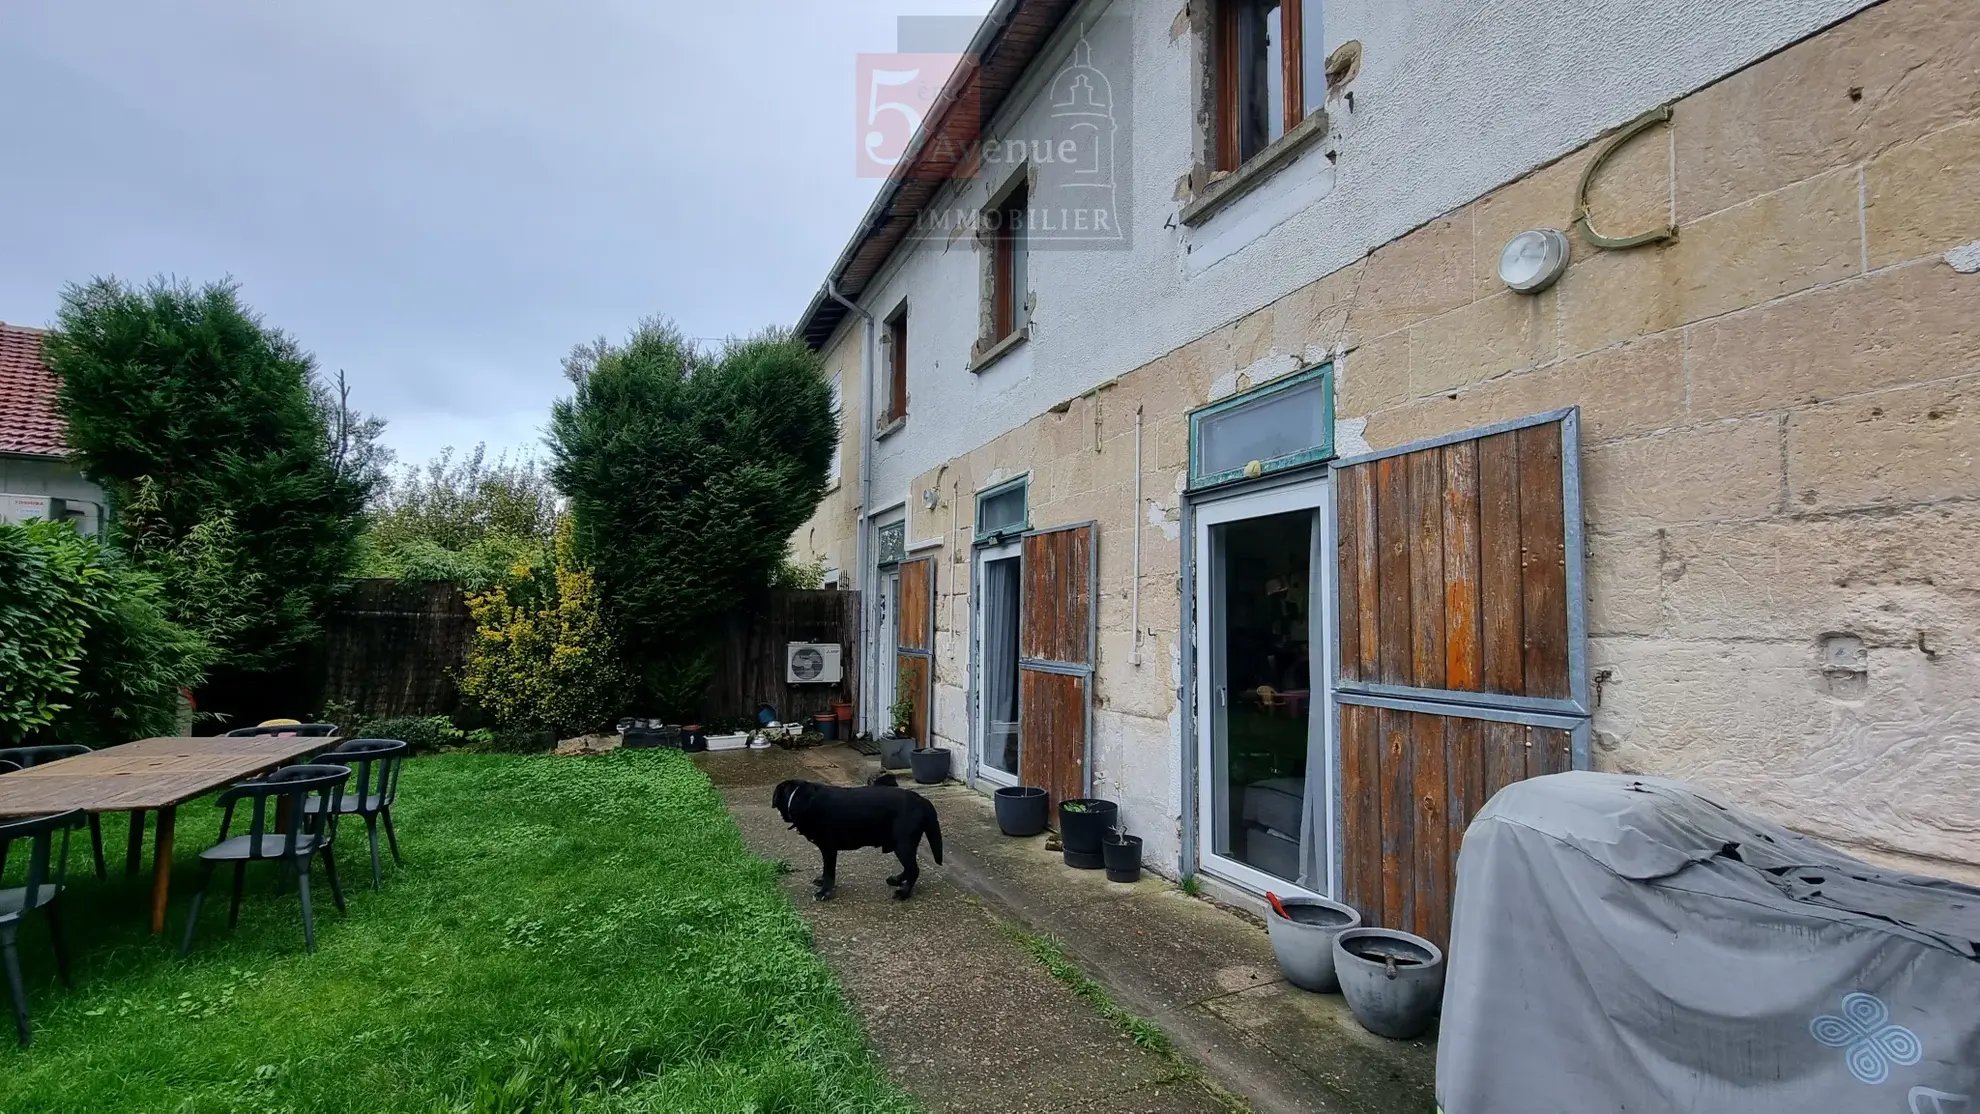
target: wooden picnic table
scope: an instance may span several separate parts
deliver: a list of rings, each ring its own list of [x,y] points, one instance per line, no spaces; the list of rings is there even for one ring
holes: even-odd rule
[[[157,737],[104,749],[0,775],[0,817],[20,817],[79,809],[92,813],[131,812],[126,864],[127,874],[136,874],[141,860],[145,813],[152,810],[157,815],[154,848],[151,929],[154,934],[163,932],[171,871],[177,805],[339,743],[340,738],[285,736],[241,737]]]

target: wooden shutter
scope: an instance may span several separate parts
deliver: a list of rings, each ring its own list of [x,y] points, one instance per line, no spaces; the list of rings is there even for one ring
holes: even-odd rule
[[[1088,524],[1027,533],[1023,539],[1019,685],[1020,780],[1047,789],[1052,803],[1086,796],[1089,791],[1089,760],[1096,639],[1096,602],[1097,554],[1095,526]]]
[[[1509,782],[1586,765],[1588,718],[1576,411],[1569,410],[1360,458],[1335,468],[1339,626],[1338,680],[1343,897],[1375,925],[1405,929],[1443,943],[1448,935],[1455,861],[1462,833],[1483,802]]]
[[[928,747],[931,741],[930,711],[932,707],[935,579],[936,562],[933,556],[905,560],[899,565],[898,670],[896,697],[907,696],[913,704],[910,733],[916,741],[917,749]]]

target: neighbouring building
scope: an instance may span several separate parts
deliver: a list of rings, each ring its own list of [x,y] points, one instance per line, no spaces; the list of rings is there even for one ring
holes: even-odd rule
[[[1980,387],[1980,6],[1966,0],[1690,0],[1389,4],[1366,0],[999,0],[796,328],[823,355],[844,404],[836,486],[794,542],[865,592],[862,723],[874,729],[905,694],[918,738],[951,749],[973,785],[1029,784],[1116,800],[1155,870],[1211,878],[1232,894],[1311,891],[1351,901],[1375,922],[1444,935],[1455,852],[1471,812],[1507,780],[1578,766],[1689,779],[1855,853],[1928,874],[1980,878]]]
[[[32,518],[71,521],[85,533],[101,533],[105,523],[106,499],[103,489],[88,479],[70,462],[64,438],[65,426],[57,401],[58,379],[40,358],[44,331],[0,322],[0,521],[22,522]]]

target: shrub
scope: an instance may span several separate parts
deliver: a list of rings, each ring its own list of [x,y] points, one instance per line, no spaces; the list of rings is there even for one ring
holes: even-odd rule
[[[331,712],[326,712],[326,716],[339,723],[339,735],[346,738],[390,739],[407,742],[415,753],[428,753],[464,745],[468,734],[462,731],[446,716],[406,716],[371,719],[335,719]]]
[[[814,590],[822,588],[827,567],[826,559],[823,554],[816,554],[808,560],[798,562],[787,556],[780,564],[773,579],[773,586],[781,589]]]
[[[488,463],[484,446],[456,461],[450,448],[421,471],[409,468],[377,492],[355,566],[357,575],[416,581],[446,580],[459,583],[467,592],[484,591],[501,581],[515,564],[547,565],[555,528],[557,498],[547,476],[527,456],[514,463],[505,456]]]
[[[596,570],[601,588],[621,625],[648,697],[659,698],[669,681],[688,675],[710,646],[719,619],[768,586],[786,555],[788,539],[814,510],[824,491],[838,426],[818,357],[801,343],[775,332],[730,342],[714,357],[701,356],[671,324],[648,321],[621,346],[603,342],[578,349],[565,364],[576,391],[552,407],[552,475],[576,519],[578,551]],[[661,699],[663,714],[687,715],[696,709]]]
[[[203,637],[166,617],[163,584],[90,537],[80,535],[67,523],[32,522],[24,526],[0,524],[0,740],[15,746],[33,739],[98,747],[175,732],[182,689],[197,685],[217,654]]]
[[[426,541],[449,551],[462,551],[490,537],[533,539],[544,549],[553,544],[557,514],[556,490],[534,460],[526,456],[512,462],[505,453],[489,463],[484,445],[477,444],[471,452],[457,460],[451,447],[421,470],[409,467],[376,491],[367,529],[380,548],[388,551],[414,541]]]
[[[328,604],[350,566],[364,502],[377,477],[379,422],[352,416],[342,395],[317,380],[312,356],[243,306],[233,285],[194,286],[159,281],[141,290],[103,278],[65,290],[57,328],[44,343],[45,358],[61,379],[61,401],[76,462],[107,488],[120,508],[119,529],[137,565],[161,575],[171,587],[162,600],[169,619],[206,633],[224,654],[220,664],[234,673],[262,674],[292,664],[317,635]]]
[[[357,576],[389,578],[406,582],[447,581],[457,583],[466,593],[483,592],[501,582],[514,567],[534,568],[548,562],[548,555],[534,538],[494,536],[471,543],[459,550],[449,550],[430,540],[416,537],[388,551],[379,551],[371,538],[366,536],[355,571]]]
[[[459,684],[463,695],[487,711],[505,733],[551,731],[565,737],[596,728],[611,719],[624,703],[626,686],[616,638],[603,613],[592,573],[578,562],[568,521],[559,526],[552,567],[532,569],[518,564],[501,584],[467,598],[476,628]]]

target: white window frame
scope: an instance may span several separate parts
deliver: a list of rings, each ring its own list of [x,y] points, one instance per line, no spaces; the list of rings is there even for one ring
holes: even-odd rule
[[[1214,877],[1252,892],[1330,898],[1340,892],[1338,742],[1334,692],[1337,651],[1334,632],[1337,570],[1333,485],[1329,476],[1284,486],[1204,500],[1193,507],[1196,572],[1194,619],[1196,728],[1196,784],[1189,790],[1196,795],[1197,855],[1199,867]],[[1323,755],[1317,788],[1314,770],[1309,762],[1308,789],[1324,792],[1328,842],[1327,893],[1319,893],[1216,853],[1211,836],[1215,829],[1214,800],[1208,788],[1213,772],[1213,719],[1216,688],[1212,663],[1211,527],[1229,522],[1306,509],[1320,516],[1322,533],[1318,586],[1326,613],[1312,617],[1320,633],[1313,639],[1323,651],[1311,664],[1316,673],[1309,699],[1309,715],[1318,720],[1323,733]]]

